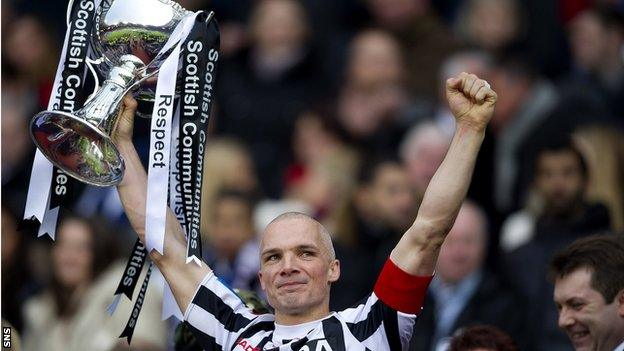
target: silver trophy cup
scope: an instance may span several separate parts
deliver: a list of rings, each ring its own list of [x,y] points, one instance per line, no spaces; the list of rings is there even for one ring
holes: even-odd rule
[[[155,74],[167,55],[160,52],[182,19],[193,14],[171,0],[104,0],[97,10],[96,19],[91,36],[91,43],[95,56],[99,73],[106,78],[101,88],[89,98],[83,108],[72,113],[57,111],[43,111],[34,116],[30,125],[31,136],[39,150],[55,165],[71,176],[83,182],[98,186],[109,186],[116,185],[122,180],[125,168],[124,162],[110,136],[115,127],[122,98],[128,91],[132,91],[138,101],[153,101],[155,96]]]

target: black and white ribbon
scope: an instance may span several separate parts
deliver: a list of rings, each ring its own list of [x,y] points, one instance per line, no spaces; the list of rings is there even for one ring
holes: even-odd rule
[[[167,207],[171,207],[190,242],[188,226],[192,218],[186,215],[183,193],[188,181],[182,177],[183,159],[180,154],[180,146],[185,142],[180,135],[180,106],[199,112],[201,104],[200,98],[194,101],[184,100],[184,84],[181,88],[182,92],[181,102],[176,110],[174,105],[175,85],[178,80],[179,57],[183,63],[190,59],[197,63],[202,52],[198,55],[199,48],[206,45],[202,41],[206,36],[195,34],[205,32],[207,15],[203,12],[199,12],[184,19],[178,26],[167,44],[176,43],[173,50],[161,66],[159,71],[154,109],[152,116],[146,216],[146,243],[148,251],[154,249],[163,254],[164,249],[164,241]],[[163,320],[173,316],[182,320],[182,314],[167,283],[163,280],[161,285],[163,293]],[[190,68],[183,66],[182,81],[188,82],[189,73],[196,76],[202,72],[202,67]],[[198,249],[192,256],[197,264],[201,265],[201,242],[197,240],[193,246]],[[201,183],[201,169],[191,168],[193,174],[200,172],[199,182]],[[205,143],[205,132],[203,132],[201,151],[203,156],[203,150]],[[162,52],[170,49],[172,45],[166,45]],[[199,225],[197,225],[196,237],[199,236]],[[197,107],[187,107],[194,103]],[[202,192],[200,183],[198,192]],[[195,148],[199,143],[192,143]],[[188,184],[197,184],[194,181]],[[194,60],[192,55],[197,55]]]
[[[180,168],[179,170],[187,238],[187,263],[193,262],[201,266],[202,249],[200,231],[201,215],[201,200],[204,150],[206,145],[208,124],[212,102],[212,96],[218,57],[219,41],[219,35],[216,22],[212,17],[198,16],[198,22],[189,35],[184,44],[181,97],[180,102],[180,122],[178,151]]]
[[[131,300],[140,275],[147,257],[147,251],[143,243],[137,238],[130,257],[125,268],[123,275],[114,294],[114,297],[112,302],[107,309],[109,315],[112,315],[115,311],[120,301],[122,295],[124,295],[130,300]]]
[[[87,66],[86,64],[90,49],[88,43],[95,16],[95,10],[99,5],[100,0],[81,0],[71,2],[68,6],[67,29],[61,55],[48,105],[48,110],[56,110],[72,112],[78,109],[85,100],[84,87]],[[74,181],[62,171],[51,164],[39,150],[37,150],[33,164],[23,219],[39,221],[38,237],[47,235],[54,240],[60,205],[67,204],[71,195]]]
[[[153,249],[163,255],[164,238],[166,227],[166,216],[168,204],[168,196],[172,118],[174,109],[175,88],[177,80],[178,66],[181,47],[184,38],[188,35],[195,21],[196,14],[192,16],[188,16],[181,21],[161,52],[167,52],[173,45],[173,50],[161,65],[158,76],[154,106],[151,122],[151,130],[146,208],[145,229],[146,246],[150,253]]]
[[[196,18],[196,23],[182,46],[182,59],[180,101],[172,122],[170,173],[169,195],[171,207],[185,233],[187,241],[187,264],[192,262],[201,266],[202,249],[200,231],[201,215],[201,198],[204,150],[206,145],[208,124],[212,102],[213,91],[218,57],[219,35],[217,24],[212,15],[199,14]],[[163,319],[173,316],[181,320],[182,314],[168,285],[163,280]]]
[[[119,337],[121,338],[126,337],[128,344],[130,344],[138,319],[140,313],[144,302],[147,288],[152,270],[152,264],[151,260],[148,266],[147,272],[145,277],[140,291],[135,302],[130,318],[127,323],[124,329]]]

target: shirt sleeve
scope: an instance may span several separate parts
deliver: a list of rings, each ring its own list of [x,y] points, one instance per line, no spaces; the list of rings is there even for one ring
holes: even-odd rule
[[[184,318],[190,327],[202,348],[206,350],[220,349],[229,351],[240,335],[246,328],[255,323],[258,316],[252,313],[237,294],[219,280],[211,271],[201,282],[194,296],[185,313]]]

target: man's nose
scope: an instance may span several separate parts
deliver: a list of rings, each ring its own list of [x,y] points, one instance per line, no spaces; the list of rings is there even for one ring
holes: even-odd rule
[[[562,308],[559,312],[558,324],[560,328],[564,329],[574,324],[574,319],[572,315],[568,309],[564,308]]]
[[[282,261],[282,266],[280,272],[281,275],[289,275],[293,273],[298,272],[298,269],[296,263],[296,258],[295,256],[290,254],[285,254]]]

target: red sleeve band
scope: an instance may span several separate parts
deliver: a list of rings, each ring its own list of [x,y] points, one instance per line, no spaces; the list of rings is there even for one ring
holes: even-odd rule
[[[426,293],[433,276],[414,276],[402,270],[397,266],[388,258],[379,276],[374,288],[374,292],[380,300],[393,309],[405,313],[416,314],[421,311]]]

